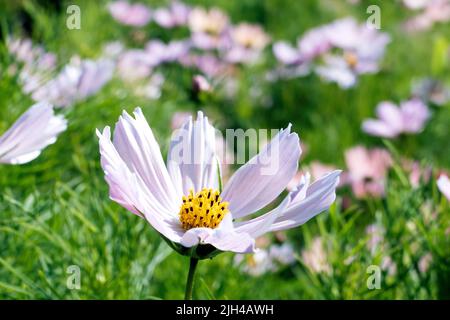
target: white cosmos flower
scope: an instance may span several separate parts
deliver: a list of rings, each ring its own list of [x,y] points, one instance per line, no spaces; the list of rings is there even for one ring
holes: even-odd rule
[[[255,238],[268,232],[288,229],[301,225],[330,206],[335,201],[335,190],[339,180],[340,171],[333,171],[310,185],[308,175],[303,178],[297,187],[285,197],[281,204],[264,214],[252,219],[245,219],[274,201],[286,187],[297,171],[301,150],[297,134],[290,131],[290,126],[282,130],[251,160],[236,171],[221,191],[219,175],[220,169],[215,153],[215,129],[200,111],[195,122],[191,118],[172,136],[166,165],[158,144],[140,108],[136,108],[133,117],[124,111],[116,125],[112,142],[110,128],[106,127],[102,132],[97,131],[100,146],[101,162],[110,191],[110,198],[133,213],[145,219],[180,253],[203,258],[218,250],[245,253],[255,252]],[[268,168],[268,163],[277,165]]]
[[[35,104],[18,119],[0,138],[0,163],[13,164],[23,164],[31,161],[38,157],[42,149],[55,142],[58,135],[66,129],[67,123],[65,119],[61,116],[55,116],[53,108],[50,104],[43,102]]]

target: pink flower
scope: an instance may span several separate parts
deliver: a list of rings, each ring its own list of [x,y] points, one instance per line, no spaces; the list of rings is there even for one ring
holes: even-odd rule
[[[146,44],[145,51],[147,54],[147,60],[152,68],[158,65],[165,63],[177,61],[181,59],[188,54],[191,45],[189,41],[184,40],[180,40],[172,41],[166,44],[159,40],[151,40]]]
[[[450,201],[450,180],[447,175],[441,174],[437,182],[437,184],[438,188],[445,197]]]
[[[431,264],[433,260],[432,254],[428,252],[420,258],[418,265],[419,269],[419,271],[423,274],[427,273]]]
[[[369,150],[361,146],[358,146],[346,151],[345,155],[345,159],[348,169],[348,180],[356,197],[361,198],[368,196],[379,197],[384,195],[387,172],[392,163],[391,157],[387,151],[377,148]]]
[[[157,24],[164,28],[170,28],[187,25],[190,11],[189,7],[183,3],[178,1],[173,1],[168,8],[159,8],[154,11],[153,18]]]
[[[67,124],[66,120],[61,116],[55,116],[53,108],[50,104],[43,102],[39,102],[28,109],[13,125],[13,126],[0,136],[0,163],[11,164],[23,164],[31,161],[38,157],[44,148],[54,143],[60,133],[66,130]]]
[[[297,47],[293,47],[288,43],[283,41],[279,41],[274,44],[273,49],[274,54],[278,61],[284,64],[288,65],[304,63],[312,61],[315,58],[325,53],[332,48],[326,33],[326,27],[322,26],[306,32],[303,37],[297,40]]]
[[[144,26],[150,22],[151,18],[151,13],[150,9],[146,6],[140,3],[130,4],[126,1],[121,0],[110,3],[108,6],[110,13],[114,19],[123,24],[126,25],[139,27]]]
[[[382,102],[377,107],[377,113],[378,119],[369,119],[365,121],[362,126],[363,131],[371,135],[389,138],[397,137],[399,135],[403,133],[416,133],[421,132],[430,116],[430,112],[427,106],[420,99],[413,99],[401,103],[399,108],[391,102]]]
[[[377,72],[379,69],[379,60],[383,57],[386,46],[390,41],[390,37],[386,34],[382,33],[375,29],[367,28],[366,24],[359,24],[352,18],[345,18],[327,25],[325,34],[332,47],[339,49],[337,53],[327,55],[324,60],[325,64],[317,68],[317,73],[325,79],[331,81],[338,83],[343,88],[353,87],[356,83],[358,75]]]
[[[422,9],[422,12],[405,22],[405,26],[406,30],[410,32],[424,31],[430,28],[437,22],[446,22],[450,20],[450,0],[430,0],[426,1],[422,0],[403,0],[406,2],[410,2],[409,6],[414,9]]]
[[[192,88],[193,92],[197,93],[202,92],[211,92],[212,90],[212,86],[210,83],[204,76],[200,75],[196,75],[193,77],[192,84]]]
[[[226,31],[229,26],[229,18],[224,12],[216,8],[212,8],[208,10],[198,7],[191,10],[189,15],[188,24],[191,31],[191,38],[194,46],[200,49],[206,50],[223,48],[228,42]]]
[[[146,51],[138,49],[126,50],[119,58],[117,65],[118,72],[122,79],[132,82],[143,79],[147,77],[151,74],[152,70],[152,60]]]
[[[261,52],[270,41],[270,37],[265,33],[261,26],[246,23],[242,23],[230,29],[231,38],[231,47],[226,49],[225,58],[226,60],[232,63],[254,63],[259,57]]]
[[[67,107],[77,102],[87,98],[98,92],[112,78],[115,66],[113,62],[109,59],[89,60],[81,60],[77,58],[73,58],[71,62],[64,67],[56,76],[33,92],[32,96],[35,101],[46,101],[57,107]]]

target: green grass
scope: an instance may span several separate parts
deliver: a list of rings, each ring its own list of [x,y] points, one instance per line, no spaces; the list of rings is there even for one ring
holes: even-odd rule
[[[236,96],[229,98],[219,95],[193,102],[189,92],[192,73],[172,65],[162,70],[167,79],[160,100],[150,101],[134,96],[129,88],[116,78],[99,93],[63,112],[69,120],[69,129],[36,160],[23,166],[0,166],[0,299],[181,299],[183,295],[189,260],[173,252],[147,223],[109,200],[108,191],[99,162],[98,144],[94,129],[114,124],[123,109],[130,111],[140,105],[165,151],[170,132],[169,127],[172,112],[204,110],[220,128],[279,128],[291,123],[309,150],[301,165],[317,159],[344,169],[344,150],[354,145],[385,146],[381,140],[364,135],[360,129],[362,120],[373,115],[376,104],[383,100],[401,101],[408,98],[412,80],[431,75],[449,84],[449,64],[439,64],[442,54],[437,43],[450,37],[449,25],[438,25],[425,34],[405,35],[399,25],[409,14],[395,1],[378,1],[382,9],[382,30],[392,35],[380,74],[363,76],[355,88],[344,91],[313,76],[270,84],[263,81],[265,70],[276,65],[268,49],[266,64],[240,70],[237,77],[241,87]],[[382,200],[355,200],[348,189],[339,190],[338,199],[331,209],[301,227],[288,232],[288,238],[297,252],[297,262],[276,272],[254,277],[244,274],[233,263],[233,254],[227,253],[199,264],[194,298],[212,299],[450,299],[450,253],[449,249],[450,205],[438,192],[434,179],[414,190],[403,178],[402,169],[390,171],[387,196]],[[1,18],[2,33],[24,33],[19,17],[28,16],[32,25],[30,37],[57,53],[62,65],[75,53],[83,57],[97,57],[105,41],[121,40],[130,47],[143,46],[132,38],[133,30],[114,22],[105,9],[106,2],[75,1],[82,9],[82,29],[70,31],[65,28],[65,3],[59,11],[32,1],[22,1],[5,7],[7,14]],[[246,0],[236,2],[220,0],[214,2],[229,13],[233,22],[245,20],[261,24],[273,38],[293,40],[310,28],[352,14],[363,21],[368,2],[352,7],[344,1],[268,1]],[[433,118],[423,133],[392,142],[392,148],[402,155],[433,165],[435,169],[450,169],[449,143],[450,107],[433,108]],[[9,61],[3,46],[0,51],[0,133],[33,103],[20,89],[16,80],[4,73]],[[329,274],[313,274],[302,264],[301,251],[318,234],[325,240],[329,263],[333,271]],[[384,271],[380,290],[369,290],[366,285],[368,265],[379,265],[384,255],[390,255],[397,266],[397,273],[391,277]],[[367,249],[366,226],[375,222],[386,230],[383,249],[373,254]],[[66,285],[70,265],[79,265],[81,272],[81,290],[69,290]],[[184,36],[182,29],[173,33],[151,26],[144,28],[146,38],[158,36],[167,39]],[[418,270],[419,259],[428,252],[432,253],[433,261],[425,275]],[[261,88],[263,97],[251,97],[250,92],[254,86]],[[264,106],[264,97],[270,98],[271,107]],[[351,264],[344,263],[348,257],[355,257]],[[210,1],[195,1],[206,5]],[[148,1],[152,6],[160,2]],[[344,205],[351,198],[351,206]]]

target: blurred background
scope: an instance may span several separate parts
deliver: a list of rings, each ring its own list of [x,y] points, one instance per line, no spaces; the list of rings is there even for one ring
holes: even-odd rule
[[[221,131],[230,128],[282,129],[290,123],[301,139],[303,152],[298,177],[308,171],[314,180],[335,167],[344,171],[336,202],[330,209],[299,228],[258,239],[259,254],[243,256],[226,253],[199,265],[194,297],[212,299],[450,299],[450,217],[449,192],[436,183],[439,177],[447,177],[450,169],[450,2],[446,0],[349,1],[344,0],[196,1],[0,1],[0,136],[35,102],[48,99],[68,122],[68,129],[34,161],[21,165],[0,164],[0,299],[181,299],[188,270],[188,259],[174,253],[148,224],[110,200],[99,161],[98,142],[94,129],[114,125],[123,109],[130,112],[140,105],[165,155],[170,135],[189,116],[201,109]],[[69,288],[70,266],[78,266],[81,278],[80,288]],[[375,289],[372,284],[370,266],[379,267],[381,278]],[[223,169],[225,181],[237,167],[231,165]],[[383,102],[390,102],[392,112],[383,117]]]

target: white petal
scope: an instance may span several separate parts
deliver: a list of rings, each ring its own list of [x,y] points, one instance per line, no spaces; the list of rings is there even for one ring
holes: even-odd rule
[[[99,141],[102,167],[105,173],[105,178],[110,188],[110,198],[128,210],[145,219],[160,233],[170,240],[176,242],[180,241],[182,233],[180,225],[176,218],[166,208],[156,201],[141,176],[130,169],[119,154],[110,139],[111,137],[110,128],[107,126],[101,134],[98,130],[97,134]]]
[[[245,233],[238,233],[233,231],[204,228],[194,228],[187,231],[182,238],[180,243],[186,247],[192,247],[201,244],[209,244],[222,251],[229,251],[237,253],[251,253],[256,251],[254,239]]]
[[[251,237],[256,238],[262,235],[270,230],[275,220],[285,211],[288,206],[290,202],[290,197],[286,197],[279,206],[267,213],[263,215],[245,222],[238,223],[235,228],[236,232],[241,233],[241,232],[249,234]]]
[[[234,218],[239,218],[255,212],[273,201],[285,188],[297,171],[299,158],[301,153],[300,145],[298,136],[294,133],[290,133],[290,126],[286,129],[281,131],[262,151],[243,166],[237,170],[225,187],[221,197],[225,200],[229,202],[229,209],[232,213]]]
[[[338,170],[330,173],[324,176],[310,185],[306,192],[306,197],[300,201],[292,201],[285,211],[277,218],[269,231],[278,231],[293,228],[303,224],[316,215],[325,210],[333,203],[336,197],[335,190],[339,182],[339,176],[342,171]]]
[[[166,168],[161,154],[159,146],[140,108],[137,108],[134,113],[135,119],[132,118],[128,113],[124,112],[117,123],[114,134],[113,144],[120,156],[132,172],[139,176],[145,184],[151,196],[151,200],[157,203],[173,216],[177,215],[180,207],[181,199],[181,195],[177,193],[177,190],[174,186]]]
[[[218,189],[218,164],[215,153],[215,128],[209,124],[208,119],[200,111],[195,122],[190,119],[178,130],[174,134],[171,141],[168,155],[167,164],[172,180],[178,184],[182,183],[181,190],[183,194],[188,194],[190,189],[193,189],[195,193],[205,188],[209,188]]]
[[[42,149],[55,142],[58,135],[66,129],[67,123],[65,119],[61,116],[55,116],[52,105],[42,102],[34,105],[17,120],[10,129],[5,132],[0,138],[0,163],[21,164],[34,160],[40,153]]]

